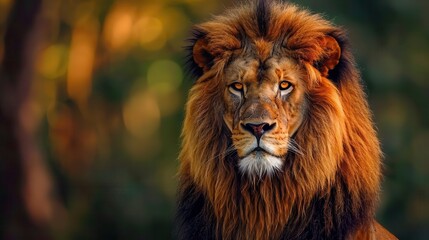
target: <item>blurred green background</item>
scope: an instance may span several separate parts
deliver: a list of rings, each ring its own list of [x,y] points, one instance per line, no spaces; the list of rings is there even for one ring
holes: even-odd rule
[[[170,239],[174,212],[180,134],[186,97],[193,80],[183,72],[184,48],[193,24],[206,20],[238,2],[197,0],[45,0],[43,13],[47,19],[44,43],[37,55],[35,78],[32,83],[28,110],[36,130],[37,140],[48,180],[54,189],[53,202],[41,221],[52,239]],[[364,80],[385,156],[385,176],[377,219],[388,229],[401,239],[429,239],[429,13],[429,1],[423,0],[323,0],[304,0],[294,2],[314,12],[322,13],[326,18],[348,30],[355,55]],[[0,0],[0,36],[4,35],[8,14],[15,0]],[[0,43],[0,60],[5,49],[2,37]]]

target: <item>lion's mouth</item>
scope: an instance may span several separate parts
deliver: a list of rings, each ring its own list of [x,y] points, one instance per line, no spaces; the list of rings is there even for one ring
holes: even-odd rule
[[[243,156],[240,158],[245,158],[249,156],[250,155],[258,154],[258,155],[262,154],[266,154],[273,155],[266,150],[259,146],[258,146],[254,148],[249,151]]]
[[[262,156],[266,154],[266,155],[270,155],[274,157],[281,158],[283,157],[281,156],[279,156],[259,146],[258,146],[251,150],[241,158],[245,158],[249,156],[249,155],[253,155]]]
[[[253,150],[252,151],[252,152],[259,151],[268,152],[262,148],[258,146],[259,147],[257,147]]]

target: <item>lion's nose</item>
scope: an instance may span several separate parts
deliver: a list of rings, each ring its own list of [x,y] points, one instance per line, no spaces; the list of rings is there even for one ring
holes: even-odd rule
[[[265,123],[258,123],[256,124],[252,123],[242,124],[242,127],[246,130],[251,133],[259,140],[265,132],[269,131],[273,129],[275,125],[275,123],[271,124],[267,123],[263,122]]]

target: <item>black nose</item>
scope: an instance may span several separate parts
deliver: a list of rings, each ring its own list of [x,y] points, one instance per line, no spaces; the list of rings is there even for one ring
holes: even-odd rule
[[[275,123],[271,124],[265,123],[260,123],[256,124],[250,123],[246,123],[248,124],[242,124],[242,127],[246,130],[253,134],[257,139],[259,142],[259,140],[264,133],[268,131],[273,129],[275,125]]]

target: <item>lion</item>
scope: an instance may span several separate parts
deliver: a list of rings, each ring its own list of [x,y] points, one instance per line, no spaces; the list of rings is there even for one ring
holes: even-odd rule
[[[256,3],[246,3],[195,27],[189,49],[189,68],[196,80],[189,93],[182,133],[182,147],[179,157],[180,162],[178,200],[176,218],[176,238],[181,239],[397,239],[373,219],[381,182],[381,151],[360,76],[355,64],[346,35],[343,30],[319,16],[292,4],[260,0]]]

